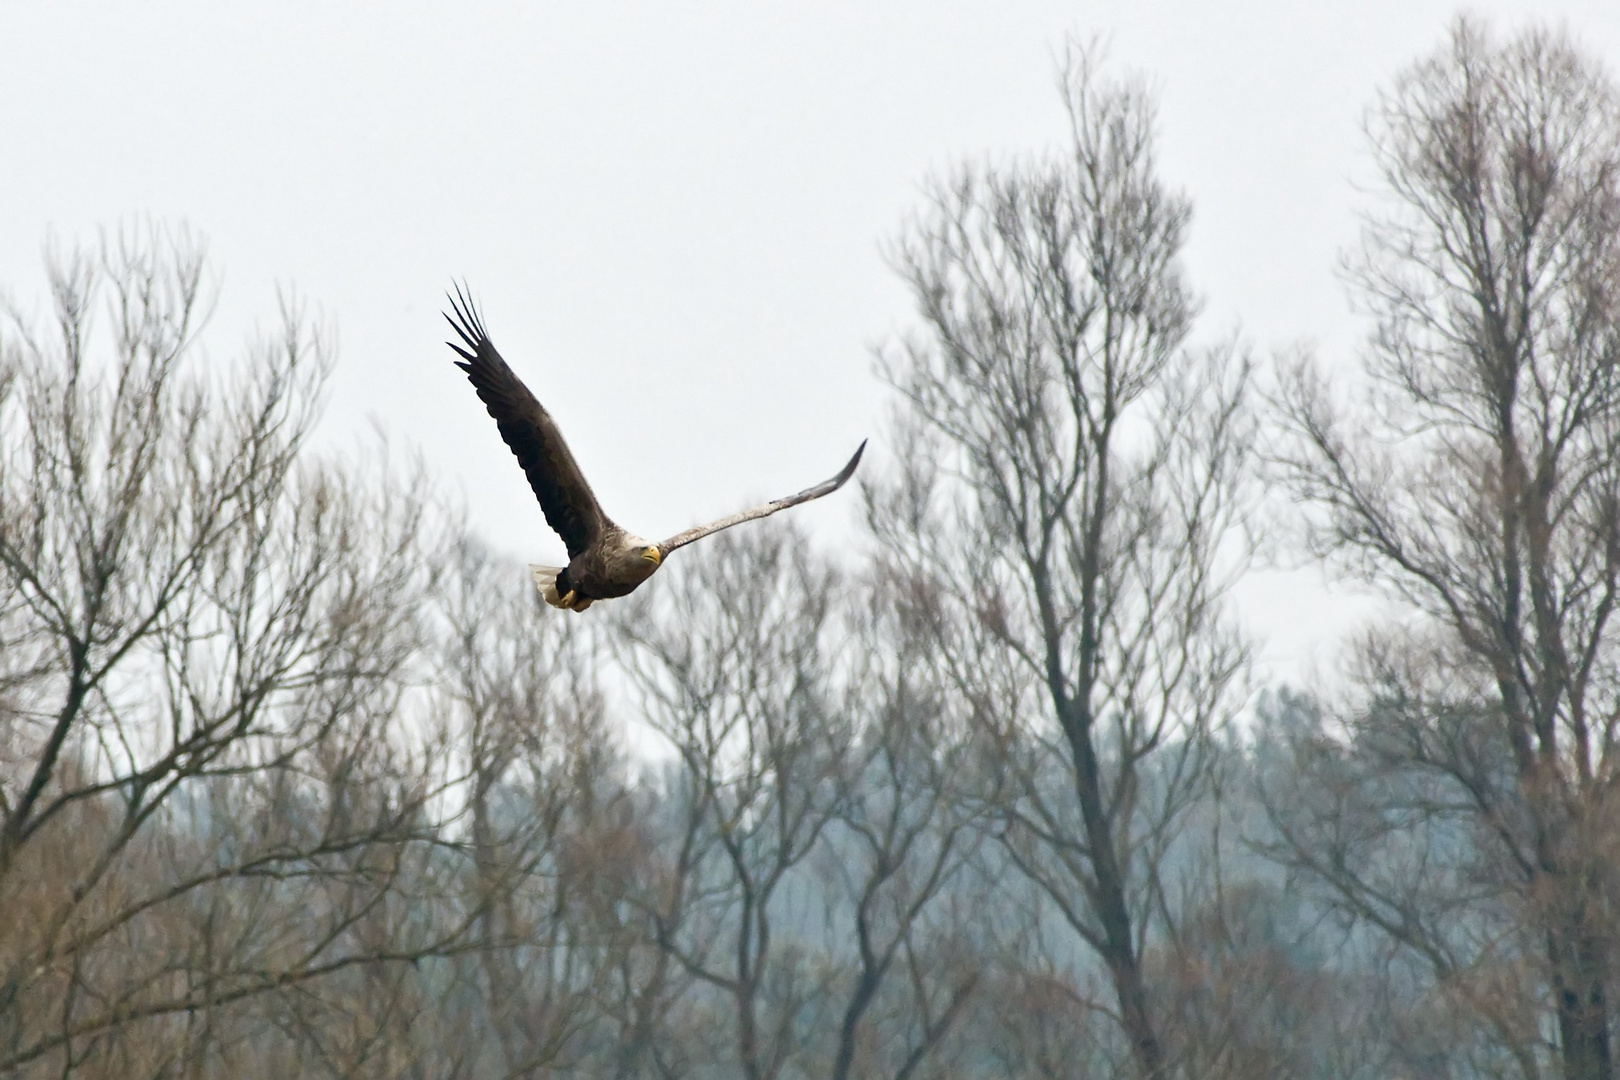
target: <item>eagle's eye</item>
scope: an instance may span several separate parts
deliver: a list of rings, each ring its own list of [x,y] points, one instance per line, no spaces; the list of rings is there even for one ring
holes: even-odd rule
[[[658,546],[648,546],[642,550],[642,557],[655,565],[659,565],[661,561],[661,554]]]

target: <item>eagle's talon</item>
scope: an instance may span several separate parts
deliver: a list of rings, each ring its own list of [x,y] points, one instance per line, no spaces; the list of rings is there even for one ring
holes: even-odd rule
[[[557,606],[564,608],[572,607],[576,594],[576,590],[570,589],[567,593],[560,597]]]

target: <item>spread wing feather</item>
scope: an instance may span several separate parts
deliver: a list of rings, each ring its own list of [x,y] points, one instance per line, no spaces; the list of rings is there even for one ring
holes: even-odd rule
[[[445,316],[466,347],[447,342],[464,360],[455,362],[465,372],[499,428],[500,435],[522,466],[550,527],[563,539],[570,559],[594,545],[612,523],[604,515],[552,417],[514,373],[492,345],[470,296],[458,286],[450,301],[455,314]]]
[[[768,516],[790,507],[828,495],[842,486],[855,472],[866,444],[864,439],[853,456],[838,474],[830,479],[799,492],[679,533],[658,545],[662,556],[666,556],[672,551],[711,534],[744,522]]]

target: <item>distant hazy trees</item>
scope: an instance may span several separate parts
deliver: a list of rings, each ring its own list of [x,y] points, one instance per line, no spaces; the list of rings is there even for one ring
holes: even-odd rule
[[[1297,358],[1261,400],[1242,349],[1189,341],[1196,303],[1178,262],[1191,208],[1155,175],[1151,100],[1074,50],[1059,81],[1070,124],[1063,152],[1036,160],[966,165],[935,185],[891,253],[918,304],[915,331],[879,358],[895,394],[896,469],[864,477],[867,530],[836,564],[779,521],[691,550],[637,597],[573,618],[543,608],[522,573],[466,535],[418,477],[313,451],[308,439],[330,353],[295,303],[235,364],[201,364],[206,265],[183,234],[135,232],[50,261],[48,314],[0,322],[0,1075],[25,1077],[926,1078],[1071,1076],[1144,1080],[1613,1077],[1619,660],[1609,628],[1620,574],[1620,114],[1609,78],[1559,35],[1533,30],[1499,43],[1462,21],[1445,48],[1398,78],[1368,125],[1386,183],[1349,275],[1375,332],[1350,389]],[[1291,496],[1303,548],[1406,606],[1399,623],[1366,637],[1332,701],[1279,690],[1250,701],[1247,647],[1223,611],[1225,590],[1246,565],[1256,477]]]

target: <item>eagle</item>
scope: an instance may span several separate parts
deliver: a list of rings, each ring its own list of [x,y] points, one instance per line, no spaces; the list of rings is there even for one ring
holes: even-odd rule
[[[714,533],[832,493],[845,484],[855,472],[866,444],[865,440],[836,476],[802,491],[684,531],[657,543],[627,532],[605,515],[551,415],[507,365],[492,343],[469,293],[459,287],[448,298],[454,314],[444,314],[463,344],[446,342],[462,359],[454,363],[464,371],[498,427],[501,437],[522,466],[548,524],[563,539],[569,558],[567,567],[531,565],[532,577],[547,604],[581,613],[596,601],[627,595],[648,579],[674,550]]]

